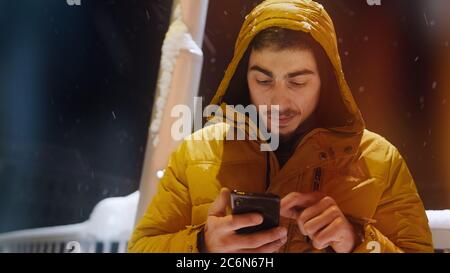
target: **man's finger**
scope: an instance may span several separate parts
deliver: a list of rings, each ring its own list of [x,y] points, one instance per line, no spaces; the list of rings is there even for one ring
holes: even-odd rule
[[[222,188],[218,196],[213,203],[209,209],[208,214],[210,216],[215,216],[222,217],[226,216],[226,211],[228,204],[229,206],[230,194],[231,196],[230,191],[228,188]]]
[[[314,238],[313,242],[313,246],[317,249],[323,249],[331,245],[336,242],[340,242],[339,241],[342,234],[342,230],[340,227],[342,224],[342,218],[336,218],[334,221],[325,228],[319,232],[318,233]]]
[[[319,192],[304,193],[296,192],[292,192],[283,198],[280,203],[280,216],[292,219],[297,219],[298,216],[302,208],[306,208],[316,203],[320,200],[326,196],[323,193]]]
[[[236,236],[239,243],[239,248],[246,249],[255,249],[263,246],[270,243],[275,242],[278,240],[282,240],[287,237],[287,229],[284,227],[278,227],[272,229],[251,234],[241,235]]]
[[[287,238],[285,238],[267,244],[257,248],[253,249],[242,249],[236,252],[241,253],[273,253],[277,251],[287,242]]]
[[[325,210],[334,205],[336,205],[336,202],[330,197],[324,197],[318,202],[312,206],[309,207],[305,209],[300,213],[299,217],[303,223],[307,222],[311,219],[319,215],[325,211]]]
[[[229,232],[233,232],[239,229],[247,227],[255,226],[261,224],[263,221],[263,217],[261,214],[257,213],[248,213],[244,214],[234,215],[229,215],[225,217],[224,222],[224,226]]]
[[[320,214],[313,218],[306,221],[302,221],[302,214],[298,217],[297,223],[302,234],[308,236],[312,239],[314,239],[318,231],[324,228],[334,221],[338,217],[342,216],[342,214],[337,206],[331,206]]]

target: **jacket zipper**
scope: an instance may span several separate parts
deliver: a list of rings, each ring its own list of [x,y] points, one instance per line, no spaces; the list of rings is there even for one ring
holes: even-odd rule
[[[289,245],[291,241],[292,226],[293,226],[291,222],[291,221],[290,219],[288,227],[288,231],[287,235],[288,239],[284,247],[284,251],[282,252],[286,253],[288,251]]]
[[[313,187],[313,191],[318,191],[320,189],[320,185],[322,174],[322,169],[319,167],[314,169]]]
[[[320,185],[322,174],[322,169],[319,167],[314,169],[313,180],[313,191],[317,191],[320,189]],[[306,243],[311,243],[311,239],[307,236],[305,234],[304,238]]]
[[[315,168],[313,174],[313,191],[318,191],[320,188],[321,181],[322,175],[322,170],[319,166],[318,168]],[[288,227],[288,240],[285,245],[284,250],[283,252],[287,252],[291,241],[291,236],[293,224],[292,224],[290,220]],[[310,239],[308,236],[304,236],[304,238],[305,242],[310,243]]]
[[[270,164],[270,152],[267,152],[266,155],[266,168],[265,185],[265,190],[267,191],[270,185],[271,180],[270,176],[271,171]]]

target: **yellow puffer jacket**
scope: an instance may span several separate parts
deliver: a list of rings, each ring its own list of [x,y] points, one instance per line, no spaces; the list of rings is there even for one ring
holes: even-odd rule
[[[322,46],[333,65],[342,100],[338,100],[351,118],[341,124],[312,130],[300,142],[291,158],[281,169],[273,152],[260,152],[260,141],[200,140],[186,139],[171,156],[158,190],[146,213],[137,226],[129,243],[129,252],[197,252],[197,234],[206,221],[208,208],[217,196],[222,187],[252,192],[271,192],[282,197],[291,192],[309,192],[313,190],[314,184],[318,182],[318,189],[333,198],[350,221],[363,227],[365,240],[354,252],[433,252],[432,240],[424,208],[410,173],[405,162],[395,147],[382,137],[365,129],[364,121],[347,85],[342,69],[332,20],[320,4],[309,0],[268,0],[256,7],[245,20],[235,47],[235,54],[211,104],[222,104],[227,90],[244,54],[255,35],[264,29],[276,26],[309,33]],[[294,252],[317,251],[301,235],[295,222],[282,218],[279,224],[288,228],[288,241],[279,252]],[[235,127],[229,123],[217,123],[195,133],[194,136],[202,135],[204,139],[214,139],[213,135],[224,135]],[[265,181],[267,167],[270,171],[270,185],[266,190]]]

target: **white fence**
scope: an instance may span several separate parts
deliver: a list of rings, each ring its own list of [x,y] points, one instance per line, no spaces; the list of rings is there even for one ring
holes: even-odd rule
[[[450,252],[450,210],[440,210],[436,211],[428,210],[427,215],[429,220],[429,224],[432,230],[433,238],[433,242],[435,249],[444,251],[445,252]]]
[[[79,224],[42,228],[33,229],[0,234],[0,252],[29,253],[119,253],[126,252],[127,242],[134,227],[135,218],[139,196],[139,191],[128,196],[109,198],[103,200],[97,204],[87,221]]]

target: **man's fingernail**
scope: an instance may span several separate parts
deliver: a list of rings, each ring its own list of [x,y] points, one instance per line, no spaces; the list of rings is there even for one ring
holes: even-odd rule
[[[318,248],[322,250],[323,249],[327,248],[329,245],[327,244],[323,245],[322,245]]]
[[[258,215],[256,216],[258,217],[254,217],[254,222],[257,224],[261,224],[263,221],[264,220],[262,216]]]
[[[287,236],[287,232],[286,228],[279,228],[278,232],[280,237],[285,237]]]
[[[285,244],[287,241],[287,237],[284,237],[280,239],[280,243],[283,244]]]

